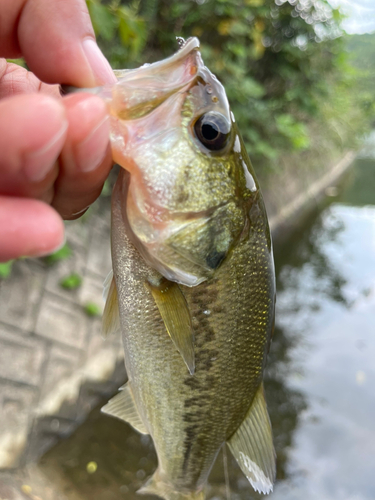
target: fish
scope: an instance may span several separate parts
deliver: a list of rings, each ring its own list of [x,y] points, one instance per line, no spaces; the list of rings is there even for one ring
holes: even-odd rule
[[[158,467],[138,493],[156,495],[167,500],[204,500],[208,475],[221,448],[227,445],[254,490],[264,493],[272,491],[276,471],[274,446],[263,386],[263,375],[274,326],[275,298],[275,278],[271,237],[265,208],[258,182],[232,112],[223,86],[203,63],[198,38],[190,38],[169,58],[136,69],[117,71],[118,82],[113,86],[102,88],[99,93],[108,103],[111,123],[111,142],[114,161],[122,166],[112,194],[111,230],[112,271],[106,282],[106,302],[103,318],[103,335],[121,330],[128,381],[103,408],[103,412],[126,421],[137,431],[151,436],[157,453]]]

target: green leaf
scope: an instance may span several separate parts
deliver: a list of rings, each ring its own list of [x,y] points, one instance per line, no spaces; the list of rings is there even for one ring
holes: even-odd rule
[[[67,242],[61,249],[54,253],[44,258],[45,262],[49,265],[52,265],[62,260],[64,260],[70,257],[72,253],[72,251]]]
[[[305,132],[304,132],[299,135],[295,135],[292,139],[292,143],[295,149],[298,150],[303,150],[307,149],[310,145],[310,140],[308,136],[307,136]]]
[[[87,315],[91,317],[97,317],[102,315],[101,310],[99,306],[95,303],[91,302],[87,302],[84,306],[84,310]]]
[[[82,283],[82,277],[76,273],[73,273],[68,276],[64,278],[60,281],[60,286],[66,289],[73,290],[79,287]]]
[[[0,279],[5,279],[11,274],[12,266],[14,261],[12,260],[4,263],[0,263]]]
[[[304,124],[296,121],[292,115],[288,114],[282,114],[275,117],[276,124],[279,131],[282,134],[290,140],[294,148],[298,150],[306,149],[310,146],[310,141]]]
[[[256,147],[255,152],[256,154],[261,155],[271,160],[275,160],[277,158],[278,154],[277,150],[271,146],[272,145],[264,141],[260,141],[256,143]]]
[[[15,64],[24,68],[26,68],[26,63],[24,59],[22,58],[18,58],[16,59],[7,59],[7,62]]]
[[[105,6],[95,0],[88,0],[87,3],[88,8],[95,32],[96,34],[100,36],[105,40],[110,41],[114,36],[118,21],[115,15]]]
[[[146,39],[146,28],[145,21],[140,17],[136,15],[129,9],[123,6],[118,10],[119,22],[119,30],[120,38],[124,46],[128,48],[130,57],[136,58],[144,46]]]

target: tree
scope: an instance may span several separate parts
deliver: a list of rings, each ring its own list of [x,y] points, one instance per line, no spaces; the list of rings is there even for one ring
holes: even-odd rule
[[[199,36],[203,59],[212,72],[216,74],[225,87],[240,129],[251,155],[259,163],[270,166],[276,162],[280,152],[307,149],[310,143],[307,125],[311,120],[318,119],[322,111],[322,101],[329,99],[336,81],[340,80],[340,71],[343,67],[343,41],[341,37],[340,14],[325,0],[142,0],[130,4],[114,1],[87,0],[92,18],[105,52],[115,67],[133,67],[171,55],[177,47],[176,37]]]

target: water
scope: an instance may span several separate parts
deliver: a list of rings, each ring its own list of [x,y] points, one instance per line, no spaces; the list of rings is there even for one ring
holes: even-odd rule
[[[265,384],[278,458],[278,476],[274,491],[268,498],[272,500],[369,500],[375,498],[375,337],[375,159],[363,158],[358,161],[339,196],[331,199],[281,248],[276,251],[278,289],[277,310],[277,325],[269,359]],[[134,432],[126,424],[100,414],[97,409],[74,435],[51,450],[41,461],[39,468],[69,500],[108,500],[141,498],[134,493],[156,467],[156,458],[150,439]],[[232,458],[228,454],[231,500],[258,499]],[[209,479],[208,499],[226,499],[222,454],[220,455]]]
[[[357,162],[355,177],[340,197],[323,211],[299,237],[298,241],[279,256],[278,267],[278,327],[292,344],[287,353],[291,361],[282,383],[300,393],[305,407],[299,414],[292,436],[285,471],[287,479],[278,484],[272,497],[276,499],[316,499],[369,500],[375,498],[375,398],[373,389],[375,382],[375,334],[375,161],[364,160]]]

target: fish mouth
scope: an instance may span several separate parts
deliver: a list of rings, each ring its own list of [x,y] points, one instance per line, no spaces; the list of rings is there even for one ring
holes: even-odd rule
[[[147,64],[135,69],[120,71],[116,72],[121,82],[124,79],[129,82],[135,79],[139,83],[140,80],[149,78],[156,79],[156,85],[159,81],[159,85],[164,85],[174,76],[170,74],[176,69],[189,62],[190,57],[194,58],[198,51],[200,44],[199,40],[195,37],[192,37],[187,40],[175,54],[161,61],[149,64]]]
[[[175,54],[168,58],[148,65],[144,65],[137,69],[117,71],[118,82],[108,90],[109,104],[112,109],[112,113],[122,120],[130,120],[140,118],[146,115],[161,104],[173,94],[189,87],[197,77],[200,68],[204,67],[199,51],[199,40],[194,37],[188,39],[184,44]]]

